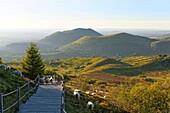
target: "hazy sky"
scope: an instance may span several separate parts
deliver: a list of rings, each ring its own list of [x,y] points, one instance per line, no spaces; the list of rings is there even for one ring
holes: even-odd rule
[[[27,28],[75,28],[79,27],[94,28],[127,28],[150,29],[170,29],[170,0],[0,0],[0,29]]]

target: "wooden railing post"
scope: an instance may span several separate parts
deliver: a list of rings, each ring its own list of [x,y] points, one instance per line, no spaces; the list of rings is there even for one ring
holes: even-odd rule
[[[65,101],[64,103],[65,99],[64,101],[65,96],[64,98],[64,92],[63,94],[63,98],[62,96],[63,100],[63,109],[65,109]]]
[[[38,74],[38,86],[39,88],[40,80],[40,76]]]
[[[36,85],[36,92],[39,86],[39,75],[37,76]]]
[[[3,94],[0,94],[0,113],[3,113]]]
[[[63,104],[61,104],[61,113],[63,113]]]
[[[65,110],[65,99],[64,101],[65,95],[65,82],[63,74],[62,77],[62,89],[61,102],[61,113],[66,113]]]
[[[65,113],[64,112],[63,110],[65,109],[64,97],[64,94],[62,90],[61,101],[61,113]]]
[[[27,98],[29,101],[29,93],[30,85],[30,81],[27,81]]]
[[[20,108],[20,87],[18,87],[17,90],[17,95],[18,107],[18,111]]]

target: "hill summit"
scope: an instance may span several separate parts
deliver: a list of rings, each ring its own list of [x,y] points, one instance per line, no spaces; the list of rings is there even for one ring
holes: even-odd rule
[[[151,53],[152,53],[151,47],[150,45],[154,40],[146,37],[138,36],[126,33],[117,33],[119,34],[114,34],[103,36],[85,36],[74,42],[65,46],[61,47],[60,50],[66,53],[73,54],[79,54],[79,56],[113,56],[117,55],[121,56],[138,55],[147,55]]]
[[[73,42],[82,37],[87,35],[88,36],[102,36],[102,34],[101,34],[96,31],[92,29],[76,28],[78,29],[69,30],[60,32],[56,32],[38,41],[37,44],[38,48],[39,48],[41,53],[49,53],[58,51],[58,48],[65,45]],[[16,59],[17,58],[19,54],[21,58],[24,55],[25,51],[27,48],[29,44],[29,42],[25,42],[23,43],[12,43],[7,45],[3,48],[0,51],[3,55],[4,57],[13,55],[15,57],[16,55]],[[10,60],[12,60],[11,58]]]
[[[97,32],[92,29],[88,28],[90,29],[76,28],[78,29],[69,30],[61,32],[56,32],[44,38],[37,43],[41,43],[44,44],[49,45],[53,48],[57,48],[73,42],[84,36],[101,36],[103,35]]]

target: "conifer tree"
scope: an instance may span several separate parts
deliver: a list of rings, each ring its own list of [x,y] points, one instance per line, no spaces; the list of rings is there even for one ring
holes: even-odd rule
[[[2,64],[2,58],[0,56],[0,64]]]
[[[35,79],[35,78],[39,73],[40,77],[44,72],[44,64],[42,60],[41,56],[37,47],[35,43],[30,43],[30,45],[26,51],[26,55],[22,62],[22,67],[23,71],[26,75],[27,77],[31,79]]]

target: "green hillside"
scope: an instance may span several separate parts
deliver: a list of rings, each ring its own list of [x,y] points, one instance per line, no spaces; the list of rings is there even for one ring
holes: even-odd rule
[[[63,52],[63,53],[74,54],[72,55],[77,54],[77,56],[121,56],[140,55],[146,55],[151,54],[153,53],[150,45],[154,40],[145,37],[137,36],[125,33],[121,33],[117,34],[104,36],[95,37],[87,36],[83,37],[80,39],[72,43],[62,47],[59,50]]]
[[[113,112],[120,113],[133,112],[131,113],[138,112],[146,113],[149,112],[159,112],[168,111],[170,106],[169,98],[170,86],[170,67],[169,69],[170,61],[170,57],[166,55],[158,56],[141,56],[127,57],[123,59],[119,60],[102,57],[73,58],[61,60],[53,60],[47,65],[52,69],[56,71],[58,75],[64,75],[66,79],[66,111],[72,111],[69,113],[86,113],[90,112],[86,108],[86,103],[90,100],[95,104],[94,113],[100,113],[104,112],[107,113]],[[80,100],[73,98],[73,89],[79,89],[82,91]]]
[[[137,67],[149,64],[161,58],[158,56],[131,56],[129,57],[128,57],[121,59],[121,61],[131,65]]]
[[[103,35],[91,29],[88,29],[78,28],[76,29],[70,30],[61,32],[57,32],[50,35],[44,38],[37,43],[39,43],[46,44],[50,46],[55,49],[57,49],[57,48],[62,46],[73,42],[84,36],[101,36]]]
[[[153,42],[152,45],[152,47],[155,52],[155,53],[160,54],[169,54],[170,52],[170,47],[169,49],[170,45],[170,41],[168,37],[167,39],[162,40]]]
[[[20,77],[18,77],[14,75],[9,71],[6,71],[0,70],[0,93],[5,94],[15,90],[19,87],[25,84],[26,82],[26,80],[24,78]],[[6,108],[13,104],[13,103],[17,101],[17,94],[15,93],[10,95],[7,97],[2,98],[4,99],[4,108]],[[12,107],[10,110],[9,110],[4,113],[16,113],[17,111],[17,106]],[[24,92],[26,91],[25,87],[22,91],[21,89],[21,95],[23,95],[23,91]]]
[[[50,54],[55,52],[55,54],[57,53],[58,55],[58,48],[61,46],[63,46],[69,43],[71,43],[82,37],[87,35],[90,36],[101,36],[103,35],[91,29],[88,29],[78,28],[76,29],[61,32],[57,32],[50,35],[37,42],[36,42],[39,49],[41,53],[45,54],[46,55]],[[20,59],[23,57],[24,53],[24,52],[27,48],[30,42],[25,42],[23,43],[12,43],[7,45],[3,48],[0,49],[1,54],[4,59],[8,59],[6,60],[10,61],[12,60],[11,56],[13,56],[13,58],[21,60]],[[43,57],[46,58],[46,57],[47,56]],[[48,60],[48,57],[47,58]]]
[[[0,70],[0,92],[3,93],[7,93],[11,91],[16,90],[17,87],[21,86],[26,83],[26,79],[25,81],[23,78],[12,75],[10,72],[8,72]]]
[[[150,55],[169,54],[170,49],[168,47],[170,46],[170,42],[169,38],[168,38],[161,40],[150,39],[150,38],[130,34],[126,33],[122,33],[107,35],[103,36],[103,35],[91,29],[87,29],[80,28],[61,32],[57,32],[50,35],[37,42],[37,44],[41,53],[43,58],[47,60],[54,59],[70,58],[79,57],[101,56],[104,56],[112,58],[118,58],[130,56],[145,55],[145,56]],[[6,61],[10,61],[13,59],[21,60],[27,47],[29,43],[25,42],[26,43],[12,43],[1,49],[0,48],[1,55],[5,60]]]

